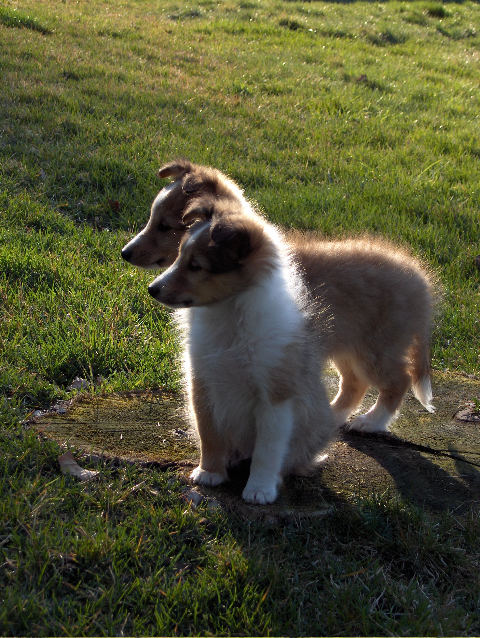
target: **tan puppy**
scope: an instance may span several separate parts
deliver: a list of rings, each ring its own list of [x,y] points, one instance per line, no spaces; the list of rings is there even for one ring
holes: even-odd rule
[[[190,201],[202,194],[210,193],[216,196],[242,202],[243,198],[242,192],[238,186],[216,169],[195,165],[187,161],[177,161],[164,166],[158,171],[161,178],[174,177],[174,182],[163,188],[152,203],[150,218],[145,228],[122,249],[122,257],[131,264],[144,268],[152,269],[170,266],[175,261],[181,239],[186,229],[185,225],[182,220],[186,208]]]
[[[327,353],[340,374],[340,387],[332,404],[337,424],[345,423],[361,402],[369,385],[379,390],[378,400],[367,413],[356,417],[347,425],[351,429],[378,433],[387,430],[407,390],[412,387],[414,394],[427,410],[433,411],[430,377],[430,341],[432,317],[433,288],[432,279],[423,266],[406,251],[385,241],[370,238],[335,241],[326,241],[294,232],[287,235],[294,260],[302,272],[309,291],[328,308],[331,316],[331,327],[326,345]],[[166,266],[172,264],[189,220],[183,218],[188,206],[197,198],[209,193],[239,206],[248,214],[254,214],[252,207],[236,184],[216,169],[193,164],[187,161],[178,161],[166,165],[159,170],[160,177],[172,177],[174,181],[159,192],[153,203],[150,218],[145,228],[123,248],[122,257],[131,263],[144,268]],[[324,320],[319,323],[319,330],[325,331]]]

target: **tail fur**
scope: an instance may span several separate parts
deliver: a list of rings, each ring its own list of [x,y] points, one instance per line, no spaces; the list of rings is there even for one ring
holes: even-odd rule
[[[435,413],[435,408],[432,403],[433,393],[432,395],[431,380],[430,353],[430,334],[422,337],[417,335],[412,351],[411,362],[412,388],[414,395],[429,413]]]
[[[427,376],[412,385],[412,388],[414,395],[417,399],[424,407],[427,411],[431,413],[435,413],[436,409],[431,402],[433,397],[431,386],[431,381],[429,376]]]

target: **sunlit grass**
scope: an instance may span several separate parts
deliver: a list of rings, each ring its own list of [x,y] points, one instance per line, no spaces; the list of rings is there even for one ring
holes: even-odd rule
[[[237,180],[273,222],[333,236],[374,232],[408,245],[436,272],[445,292],[434,335],[433,365],[479,375],[479,272],[473,259],[479,254],[480,167],[479,118],[480,4],[472,2],[298,2],[267,0],[183,3],[166,0],[64,2],[25,0],[0,7],[1,64],[0,89],[0,357],[1,477],[0,549],[2,553],[0,633],[7,635],[226,634],[472,635],[478,632],[478,516],[431,516],[384,496],[353,507],[338,503],[324,520],[267,528],[220,513],[185,512],[175,477],[153,470],[103,468],[104,481],[82,487],[58,475],[56,445],[39,440],[18,423],[29,411],[69,396],[68,385],[79,375],[105,391],[156,387],[179,388],[176,340],[167,314],[145,292],[153,274],[138,272],[120,261],[120,248],[146,220],[152,199],[162,184],[154,177],[160,164],[179,155],[221,168]]]

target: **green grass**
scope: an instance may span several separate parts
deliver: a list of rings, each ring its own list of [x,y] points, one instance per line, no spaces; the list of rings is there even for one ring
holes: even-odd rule
[[[18,423],[31,410],[69,396],[67,388],[76,375],[99,381],[101,390],[180,386],[176,341],[166,312],[149,299],[145,289],[152,276],[121,263],[119,249],[144,221],[159,184],[154,176],[160,164],[179,155],[219,167],[240,182],[273,222],[336,236],[374,232],[408,245],[437,272],[445,293],[434,336],[433,367],[479,375],[479,274],[473,260],[480,252],[479,3],[393,2],[202,1],[194,4],[155,0],[93,1],[86,3],[23,0],[0,6],[0,282],[1,484],[0,549],[2,553],[0,633],[40,635],[165,634],[470,634],[479,633],[478,516],[431,515],[384,496],[353,507],[339,501],[325,520],[267,527],[222,513],[184,512],[178,483],[170,475],[154,470],[105,468],[102,483],[82,486],[58,475],[56,445],[39,441]]]
[[[51,32],[50,29],[43,24],[34,17],[32,17],[14,8],[6,6],[4,7],[0,7],[0,23],[8,27],[33,29],[32,30],[37,31],[43,34],[47,34]]]

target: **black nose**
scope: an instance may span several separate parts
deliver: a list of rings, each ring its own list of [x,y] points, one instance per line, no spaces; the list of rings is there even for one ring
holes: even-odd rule
[[[121,255],[124,260],[128,262],[129,262],[132,254],[132,249],[127,247],[124,247],[121,252]]]
[[[148,286],[148,292],[151,296],[155,298],[158,291],[158,287],[156,285],[152,284]]]

